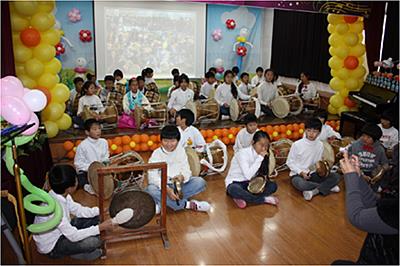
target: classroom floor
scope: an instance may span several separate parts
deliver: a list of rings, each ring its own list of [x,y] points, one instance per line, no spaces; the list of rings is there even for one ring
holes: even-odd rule
[[[224,179],[226,172],[222,175],[215,175],[206,177],[208,184],[207,190],[194,198],[209,201],[212,205],[212,210],[208,213],[201,213],[190,211],[175,212],[168,210],[167,221],[168,234],[171,246],[168,250],[163,248],[161,238],[157,237],[149,239],[137,240],[112,244],[108,245],[107,258],[103,260],[99,259],[92,262],[75,260],[68,258],[53,260],[39,254],[33,249],[33,264],[183,264],[329,264],[336,259],[356,260],[366,234],[354,228],[346,218],[345,207],[344,182],[339,183],[343,192],[331,194],[327,197],[317,196],[310,202],[306,202],[300,193],[291,186],[287,171],[281,173],[277,179],[278,189],[276,194],[280,201],[279,207],[264,204],[250,206],[245,209],[238,209],[232,200],[225,193]],[[95,206],[97,198],[80,190],[74,195],[74,199],[90,206]],[[150,153],[146,153],[142,156],[147,159]],[[231,158],[232,154],[231,147],[229,153]]]

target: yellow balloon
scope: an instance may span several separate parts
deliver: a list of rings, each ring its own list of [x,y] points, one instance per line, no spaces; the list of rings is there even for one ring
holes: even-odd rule
[[[344,20],[342,15],[330,14],[328,14],[327,19],[329,23],[335,25],[339,23],[344,23]]]
[[[53,28],[50,29],[44,32],[41,32],[41,39],[42,43],[45,43],[54,46],[60,42],[61,34],[60,36],[60,31]]]
[[[332,69],[331,68],[330,73],[332,77],[337,77],[337,75],[338,75],[336,70]]]
[[[357,33],[361,33],[363,31],[364,27],[364,23],[361,21],[357,21],[357,22],[350,24],[349,27],[350,32]]]
[[[349,49],[345,46],[341,45],[339,46],[335,48],[334,47],[334,52],[337,57],[338,55],[338,57],[343,59],[347,57],[349,54]]]
[[[328,39],[328,43],[332,46],[336,47],[342,44],[343,42],[343,40],[341,36],[337,33],[333,33],[333,35],[332,33]]]
[[[337,71],[337,75],[340,79],[345,80],[350,77],[348,76],[350,75],[349,70],[345,68],[342,68]]]
[[[364,79],[360,79],[358,80],[358,84],[357,87],[353,90],[356,91],[360,91],[364,84]]]
[[[58,125],[59,130],[66,130],[71,127],[72,123],[72,119],[71,118],[68,114],[64,113],[61,117],[61,118],[56,121],[57,127]]]
[[[48,73],[54,74],[58,74],[61,70],[62,66],[60,61],[56,58],[54,58],[49,62],[44,64],[44,71]]]
[[[51,103],[47,105],[47,107],[42,111],[43,119],[46,120],[54,121],[54,122],[61,118],[62,114],[64,113],[63,106],[59,103],[51,101]]]
[[[354,46],[358,43],[359,39],[357,34],[352,32],[347,32],[344,36],[344,41],[346,44],[346,45],[350,46]]]
[[[37,82],[29,77],[28,75],[24,74],[20,75],[18,75],[18,77],[22,83],[23,83],[24,87],[28,88],[32,88],[31,89],[36,87],[37,86]]]
[[[344,81],[337,77],[334,77],[330,80],[329,85],[333,90],[338,91],[344,88]]]
[[[330,34],[333,34],[335,30],[335,25],[331,24],[328,24],[328,25],[327,29]]]
[[[356,45],[352,47],[351,46],[349,51],[350,55],[352,55],[358,57],[362,56],[365,52],[366,51],[365,47],[366,46],[360,43],[356,44]]]
[[[22,75],[26,75],[25,68],[24,64],[20,64],[16,63],[15,66],[15,72],[17,76]]]
[[[333,69],[337,70],[343,67],[343,60],[336,56],[334,56],[329,59],[328,64],[331,69]]]
[[[361,33],[359,34],[358,35],[359,43],[362,43],[364,39],[364,37],[362,33]]]
[[[342,112],[348,112],[349,110],[350,109],[346,106],[344,105],[338,108],[338,115],[341,116]]]
[[[338,108],[344,104],[344,100],[342,96],[338,93],[334,94],[336,95],[331,96],[330,100],[329,101],[331,105],[335,108]]]
[[[345,82],[345,86],[347,89],[347,90],[351,91],[355,90],[358,86],[358,81],[356,79],[352,78],[348,78]]]
[[[336,32],[342,35],[349,31],[349,27],[348,24],[344,23],[340,23],[336,25],[335,28],[335,32]]]
[[[360,78],[362,79],[365,76],[366,72],[366,71],[365,67],[361,66],[358,66],[356,69],[352,70],[349,72],[351,78],[352,77],[357,79]]]
[[[45,73],[41,75],[37,81],[38,86],[40,87],[44,87],[48,89],[53,88],[58,82],[59,84],[59,79],[58,75],[47,73]]]
[[[44,66],[42,62],[35,58],[32,58],[25,63],[25,72],[32,78],[36,78],[43,74],[44,68]]]
[[[19,45],[21,45],[26,46],[21,42],[20,35],[20,34],[16,32],[15,32],[13,33],[12,34],[12,42],[14,46]]]
[[[32,49],[20,44],[16,44],[15,46],[14,44],[14,57],[15,61],[19,63],[23,63],[30,59],[32,56]]]
[[[11,14],[11,18],[10,19],[11,21],[12,31],[17,32],[19,32],[23,30],[29,26],[29,21],[26,19],[22,17],[17,14]]]
[[[48,44],[41,43],[33,49],[33,53],[34,57],[38,59],[43,62],[47,62],[51,60],[51,59],[55,57],[56,53],[55,47]]]
[[[349,92],[345,87],[343,90],[342,88],[339,92],[340,96],[344,98],[348,96]]]
[[[32,16],[31,21],[31,25],[35,28],[40,31],[45,31],[49,29],[54,26],[55,22],[55,20],[54,15],[53,15],[49,13],[39,12]]]
[[[44,123],[45,127],[48,137],[48,138],[52,138],[56,136],[57,135],[59,131],[58,127],[56,123],[52,121],[45,121]]]
[[[331,114],[337,114],[337,109],[335,108],[330,104],[328,106],[328,112]]]
[[[11,2],[14,6],[16,12],[20,14],[22,16],[30,16],[36,13],[38,9],[38,2],[34,1],[14,1],[16,2]]]
[[[65,85],[61,83],[58,83],[50,90],[52,102],[53,101],[61,103],[62,103],[66,102],[69,98],[70,94],[70,92],[69,88]]]
[[[38,7],[38,11],[41,12],[49,13],[50,12],[54,9],[55,5],[55,2],[53,1],[40,1]]]
[[[335,47],[331,46],[329,48],[329,53],[331,56],[335,56],[336,55],[335,52]]]

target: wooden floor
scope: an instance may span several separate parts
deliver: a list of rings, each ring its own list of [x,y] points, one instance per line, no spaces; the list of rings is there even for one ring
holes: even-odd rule
[[[326,197],[317,196],[310,202],[306,202],[300,193],[291,186],[288,176],[288,172],[282,172],[277,179],[278,189],[276,195],[280,200],[279,208],[269,205],[257,205],[250,206],[245,209],[238,209],[230,198],[225,194],[224,175],[215,175],[207,177],[208,185],[207,190],[194,198],[206,200],[212,204],[212,209],[208,214],[189,211],[174,212],[169,210],[167,220],[168,233],[171,245],[170,250],[163,249],[161,238],[157,238],[111,244],[108,249],[107,258],[103,260],[99,259],[89,263],[94,264],[255,264],[329,264],[337,258],[355,260],[358,256],[365,234],[352,226],[348,221],[345,214],[344,193],[344,182],[339,183],[343,192],[332,194]],[[33,264],[84,264],[89,262],[70,259],[53,260],[37,253],[33,247]],[[91,206],[96,205],[96,198],[80,190],[73,196],[76,200]],[[150,154],[146,153],[143,157],[147,159]]]

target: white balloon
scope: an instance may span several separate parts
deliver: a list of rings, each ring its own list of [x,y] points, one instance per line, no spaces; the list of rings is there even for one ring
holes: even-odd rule
[[[38,112],[45,108],[47,101],[47,99],[45,95],[42,91],[33,89],[29,92],[28,92],[23,96],[23,100],[32,112]]]
[[[243,37],[247,38],[249,34],[249,30],[246,28],[242,28],[240,31],[239,35],[242,37]]]
[[[223,59],[219,58],[217,58],[214,62],[215,67],[218,67],[216,68],[221,67],[223,66]]]

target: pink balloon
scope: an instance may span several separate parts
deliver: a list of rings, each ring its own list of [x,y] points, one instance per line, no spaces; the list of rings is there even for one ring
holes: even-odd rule
[[[1,101],[1,108],[0,113],[3,118],[10,123],[14,125],[22,125],[26,123],[30,120],[32,110],[31,112],[29,109],[25,104],[23,100],[13,96],[2,96]]]
[[[38,112],[45,108],[47,101],[47,99],[45,95],[42,91],[34,89],[32,90],[31,90],[23,96],[23,100],[32,112]]]
[[[0,80],[0,87],[1,95],[2,97],[7,96],[9,96],[22,97],[24,92],[22,82],[17,78],[13,76],[6,76]]]
[[[34,123],[34,126],[26,130],[21,134],[25,135],[30,135],[34,134],[38,130],[39,124],[39,120],[36,114],[32,112],[31,111],[31,116],[29,121],[27,123],[28,125]]]
[[[25,88],[23,88],[23,93],[24,95],[29,92],[31,91],[31,89]]]

